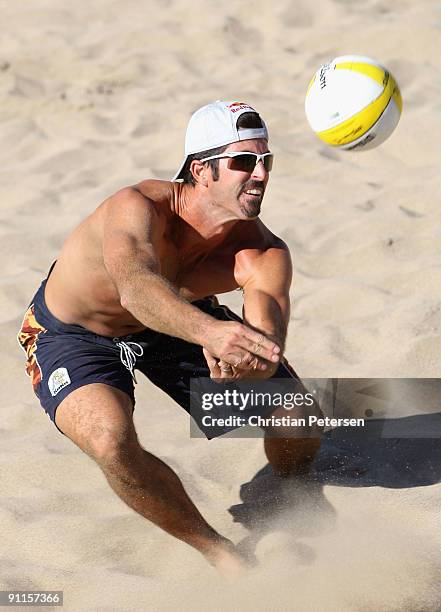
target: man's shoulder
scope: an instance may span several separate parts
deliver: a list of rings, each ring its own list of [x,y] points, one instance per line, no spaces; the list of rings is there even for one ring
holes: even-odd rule
[[[145,179],[134,185],[131,188],[135,190],[151,201],[160,201],[164,199],[173,199],[175,191],[174,182],[156,179]]]
[[[171,182],[152,179],[147,179],[133,185],[123,187],[104,201],[98,209],[105,213],[134,214],[145,214],[146,210],[161,217],[173,212],[175,198],[173,185]]]
[[[235,234],[235,244],[237,253],[244,251],[254,251],[255,255],[262,254],[271,249],[279,249],[289,251],[287,244],[278,236],[273,232],[259,219],[242,223],[237,226]]]
[[[113,201],[117,200],[121,202],[129,202],[134,200],[143,201],[153,204],[159,204],[173,201],[175,191],[172,182],[155,179],[145,179],[135,184],[121,188],[121,189],[108,199]]]
[[[270,272],[275,273],[290,274],[291,264],[291,258],[289,249],[286,243],[278,236],[272,232],[258,219],[255,228],[238,246],[235,256],[235,276],[240,286],[244,286],[249,280],[257,275]]]

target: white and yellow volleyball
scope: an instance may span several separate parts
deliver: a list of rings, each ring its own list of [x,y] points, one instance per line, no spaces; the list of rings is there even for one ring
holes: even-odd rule
[[[374,148],[386,140],[394,130],[398,123],[402,112],[402,100],[400,91],[396,81],[388,70],[375,60],[364,56],[346,55],[337,58],[321,66],[309,83],[305,103],[305,110],[308,123],[319,138],[330,146],[345,150],[366,150]]]

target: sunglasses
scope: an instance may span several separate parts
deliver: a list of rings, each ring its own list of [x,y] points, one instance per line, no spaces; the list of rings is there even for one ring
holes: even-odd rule
[[[233,170],[238,170],[243,172],[252,173],[259,162],[262,161],[267,172],[270,172],[272,168],[274,155],[270,152],[262,154],[258,154],[250,152],[229,152],[204,158],[198,161],[205,162],[215,159],[230,158],[229,168]]]

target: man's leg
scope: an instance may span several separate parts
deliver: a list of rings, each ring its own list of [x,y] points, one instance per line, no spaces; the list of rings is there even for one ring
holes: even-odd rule
[[[128,395],[118,389],[102,384],[91,384],[73,391],[59,406],[56,413],[56,423],[60,430],[85,452],[99,465],[112,489],[128,506],[166,531],[200,551],[212,565],[225,574],[236,572],[244,568],[243,560],[235,550],[231,542],[217,533],[204,519],[186,493],[181,482],[173,470],[158,458],[144,450],[139,444],[132,419],[132,402]]]
[[[301,427],[292,427],[286,426],[265,428],[264,449],[268,460],[277,475],[283,476],[298,475],[308,473],[312,462],[320,447],[321,441],[322,428],[315,426],[307,426]],[[321,417],[322,413],[316,403],[312,410],[305,414],[301,411],[288,410],[281,408],[274,412],[272,416],[277,417],[305,418],[308,424],[308,413]]]

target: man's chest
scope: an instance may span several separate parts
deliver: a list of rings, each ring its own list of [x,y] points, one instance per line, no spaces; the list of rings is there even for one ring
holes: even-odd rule
[[[168,250],[161,255],[161,274],[167,278],[178,290],[181,296],[186,299],[192,301],[212,294],[223,293],[236,289],[238,285],[234,277],[235,256],[233,252],[224,251],[207,255],[194,253],[183,256],[176,250]]]

